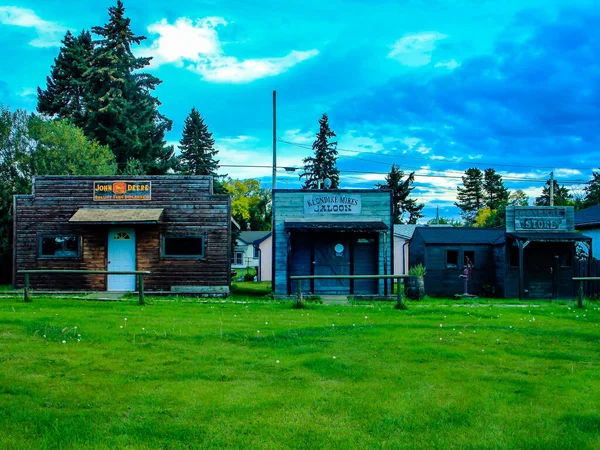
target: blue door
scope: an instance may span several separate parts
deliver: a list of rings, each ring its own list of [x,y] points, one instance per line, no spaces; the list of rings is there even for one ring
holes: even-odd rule
[[[136,255],[135,230],[131,228],[111,228],[108,234],[108,271],[132,271],[136,270]],[[135,291],[136,285],[135,281],[136,279],[135,275],[108,275],[107,291]]]

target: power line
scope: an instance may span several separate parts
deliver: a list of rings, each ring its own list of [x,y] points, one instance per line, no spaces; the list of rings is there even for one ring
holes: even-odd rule
[[[520,164],[489,163],[482,161],[455,161],[444,159],[437,159],[421,157],[400,155],[393,155],[365,150],[349,149],[339,148],[338,146],[337,150],[346,152],[375,155],[390,158],[394,158],[411,159],[431,162],[436,163],[443,163],[443,162],[455,164],[471,165],[482,165],[507,167],[526,168],[549,169],[556,169],[556,166],[518,165]],[[312,149],[312,145],[292,142],[283,140],[279,138],[278,141],[285,144],[307,149]],[[562,167],[563,169],[578,170],[590,170],[590,167]]]

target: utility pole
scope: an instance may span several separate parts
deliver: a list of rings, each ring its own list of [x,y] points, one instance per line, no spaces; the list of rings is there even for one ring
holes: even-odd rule
[[[550,180],[549,199],[549,206],[554,206],[554,181],[553,172],[550,172]]]
[[[272,179],[272,189],[274,190],[276,187],[276,141],[277,137],[276,128],[276,92],[274,89],[273,94],[273,156]]]

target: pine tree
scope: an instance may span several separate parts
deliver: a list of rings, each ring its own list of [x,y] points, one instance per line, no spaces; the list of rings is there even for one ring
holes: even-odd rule
[[[218,152],[214,147],[215,142],[204,121],[196,109],[192,108],[191,112],[185,120],[179,147],[181,154],[179,158],[182,172],[186,174],[217,176],[218,165],[219,161],[214,159]]]
[[[158,78],[138,71],[149,65],[151,58],[135,56],[132,51],[132,45],[139,45],[146,37],[133,35],[130,25],[130,19],[126,18],[123,3],[119,0],[116,7],[109,7],[109,20],[104,26],[91,28],[93,32],[102,38],[95,43],[88,83],[90,115],[85,129],[87,134],[101,143],[109,145],[122,171],[126,166],[129,159],[139,159],[146,174],[164,174],[171,168],[173,151],[172,146],[166,146],[165,135],[171,128],[172,122],[158,112],[159,100],[150,94],[160,82]]]
[[[483,173],[477,168],[470,168],[465,171],[465,175],[462,177],[463,187],[457,186],[457,202],[454,203],[461,211],[461,215],[466,225],[472,225],[474,222],[478,212],[484,205],[485,201],[483,187]]]
[[[46,89],[44,90],[38,87],[38,100],[37,111],[54,118],[67,119],[77,126],[84,127],[87,120],[86,89],[85,77],[90,67],[93,48],[92,38],[88,31],[82,31],[78,37],[73,36],[69,30],[62,41],[63,46],[60,50],[51,71],[51,76],[46,78]]]
[[[600,204],[600,172],[592,172],[592,179],[587,182],[584,188],[585,197],[583,206],[586,208],[592,206]]]
[[[408,198],[411,192],[414,188],[414,172],[410,173],[404,180],[405,173],[401,170],[399,166],[392,165],[391,171],[385,178],[386,184],[377,184],[377,188],[382,189],[390,189],[392,193],[393,212],[394,224],[400,224],[405,223],[412,224],[416,224],[417,220],[423,217],[422,211],[425,205],[423,204],[417,204],[416,200]]]
[[[553,178],[553,188],[554,206],[569,206],[573,205],[573,201],[572,196],[569,191],[564,185],[560,186],[557,180]],[[536,197],[534,204],[536,206],[550,206],[550,180],[548,180],[545,185],[542,189],[542,194],[540,197]]]
[[[508,201],[509,195],[509,191],[504,186],[502,176],[493,169],[489,168],[484,171],[483,187],[485,198],[485,205],[490,208],[491,211],[505,207]]]
[[[320,129],[313,144],[314,157],[310,157],[304,158],[304,172],[300,175],[300,179],[305,178],[303,189],[320,189],[324,180],[327,178],[331,181],[331,189],[337,189],[339,186],[339,171],[336,167],[337,155],[337,142],[329,140],[337,135],[329,127],[327,114],[323,114],[319,121]]]

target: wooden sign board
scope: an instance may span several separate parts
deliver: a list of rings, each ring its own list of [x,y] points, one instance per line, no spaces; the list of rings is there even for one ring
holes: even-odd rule
[[[151,181],[94,181],[93,196],[93,201],[109,201],[144,200],[151,200]]]
[[[321,216],[345,214],[360,215],[362,210],[362,199],[360,195],[345,194],[339,193],[323,193],[317,194],[304,195],[304,215],[319,215]]]
[[[508,207],[506,210],[506,232],[570,232],[574,231],[574,212],[573,207]]]

